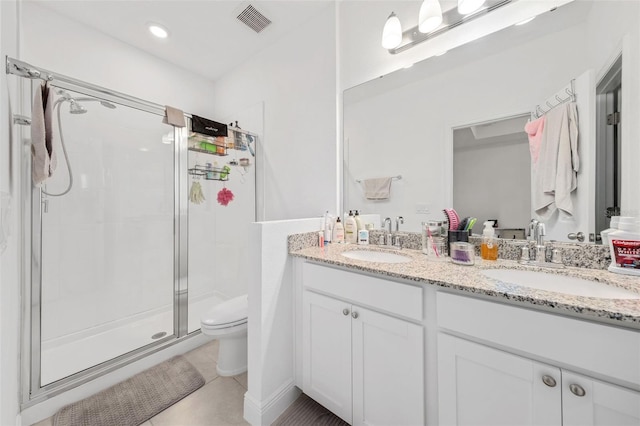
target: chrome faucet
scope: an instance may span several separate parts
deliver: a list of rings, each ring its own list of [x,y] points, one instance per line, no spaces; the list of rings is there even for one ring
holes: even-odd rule
[[[534,231],[534,235],[536,243],[536,251],[535,260],[540,263],[546,262],[546,248],[544,244],[544,237],[546,234],[546,228],[543,222],[537,222]]]
[[[398,216],[397,218],[396,216],[396,232],[399,232],[399,226],[400,224],[404,224],[404,218],[402,216]]]
[[[386,217],[388,218],[385,218],[383,224],[383,228],[388,225],[388,231],[390,235],[392,232],[392,221],[390,217]]]

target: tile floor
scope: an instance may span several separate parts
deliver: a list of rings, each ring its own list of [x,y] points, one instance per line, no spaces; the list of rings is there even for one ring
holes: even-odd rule
[[[247,373],[233,377],[219,377],[216,372],[215,366],[218,350],[218,341],[213,341],[197,348],[185,355],[186,359],[202,374],[205,380],[205,385],[191,394],[147,421],[142,426],[212,426],[249,425],[243,418],[243,412],[244,394],[247,389]],[[34,426],[52,426],[52,417],[35,424]]]

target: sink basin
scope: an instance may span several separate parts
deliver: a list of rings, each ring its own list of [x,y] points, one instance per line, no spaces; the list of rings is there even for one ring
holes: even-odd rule
[[[518,270],[508,269],[492,269],[481,271],[484,276],[509,284],[513,284],[526,287],[570,295],[610,299],[640,299],[640,294],[621,288],[598,282],[574,277],[535,271]]]
[[[382,263],[406,263],[412,261],[412,258],[402,255],[394,253],[378,251],[364,250],[355,250],[351,251],[342,252],[341,255],[351,259],[371,262]]]

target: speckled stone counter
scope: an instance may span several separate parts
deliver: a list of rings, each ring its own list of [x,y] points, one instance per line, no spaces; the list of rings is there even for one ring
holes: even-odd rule
[[[449,261],[431,261],[418,250],[404,249],[394,252],[412,258],[409,263],[381,263],[353,260],[341,255],[344,251],[364,249],[390,251],[373,245],[363,246],[343,244],[330,244],[323,248],[317,247],[317,234],[301,234],[289,237],[289,251],[292,256],[363,272],[429,285],[458,290],[466,293],[494,297],[500,301],[507,301],[523,306],[575,316],[594,321],[604,322],[630,328],[640,329],[640,299],[606,299],[568,295],[554,292],[534,289],[503,282],[486,277],[480,271],[495,268],[507,268],[540,271],[553,274],[559,274],[591,280],[626,289],[640,296],[640,277],[615,274],[604,270],[568,267],[563,269],[553,269],[523,265],[511,260],[485,261],[477,257],[474,266],[465,266],[454,264]]]

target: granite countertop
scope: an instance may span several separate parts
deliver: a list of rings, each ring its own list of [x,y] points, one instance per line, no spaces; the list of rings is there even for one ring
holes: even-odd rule
[[[430,285],[458,290],[464,292],[494,297],[500,300],[547,311],[582,317],[589,320],[611,323],[621,326],[640,329],[640,299],[607,299],[568,295],[560,293],[529,288],[503,282],[487,277],[480,272],[487,269],[506,268],[539,271],[576,277],[596,281],[623,288],[640,295],[640,277],[616,274],[603,270],[567,267],[563,269],[555,269],[524,265],[511,260],[486,261],[476,257],[474,266],[455,265],[449,261],[431,261],[419,250],[402,249],[394,252],[412,258],[412,261],[405,263],[377,263],[366,261],[353,260],[341,255],[341,252],[352,250],[370,250],[391,251],[374,245],[362,246],[343,244],[330,244],[323,248],[315,247],[298,248],[290,246],[290,254],[293,256],[355,270]]]

